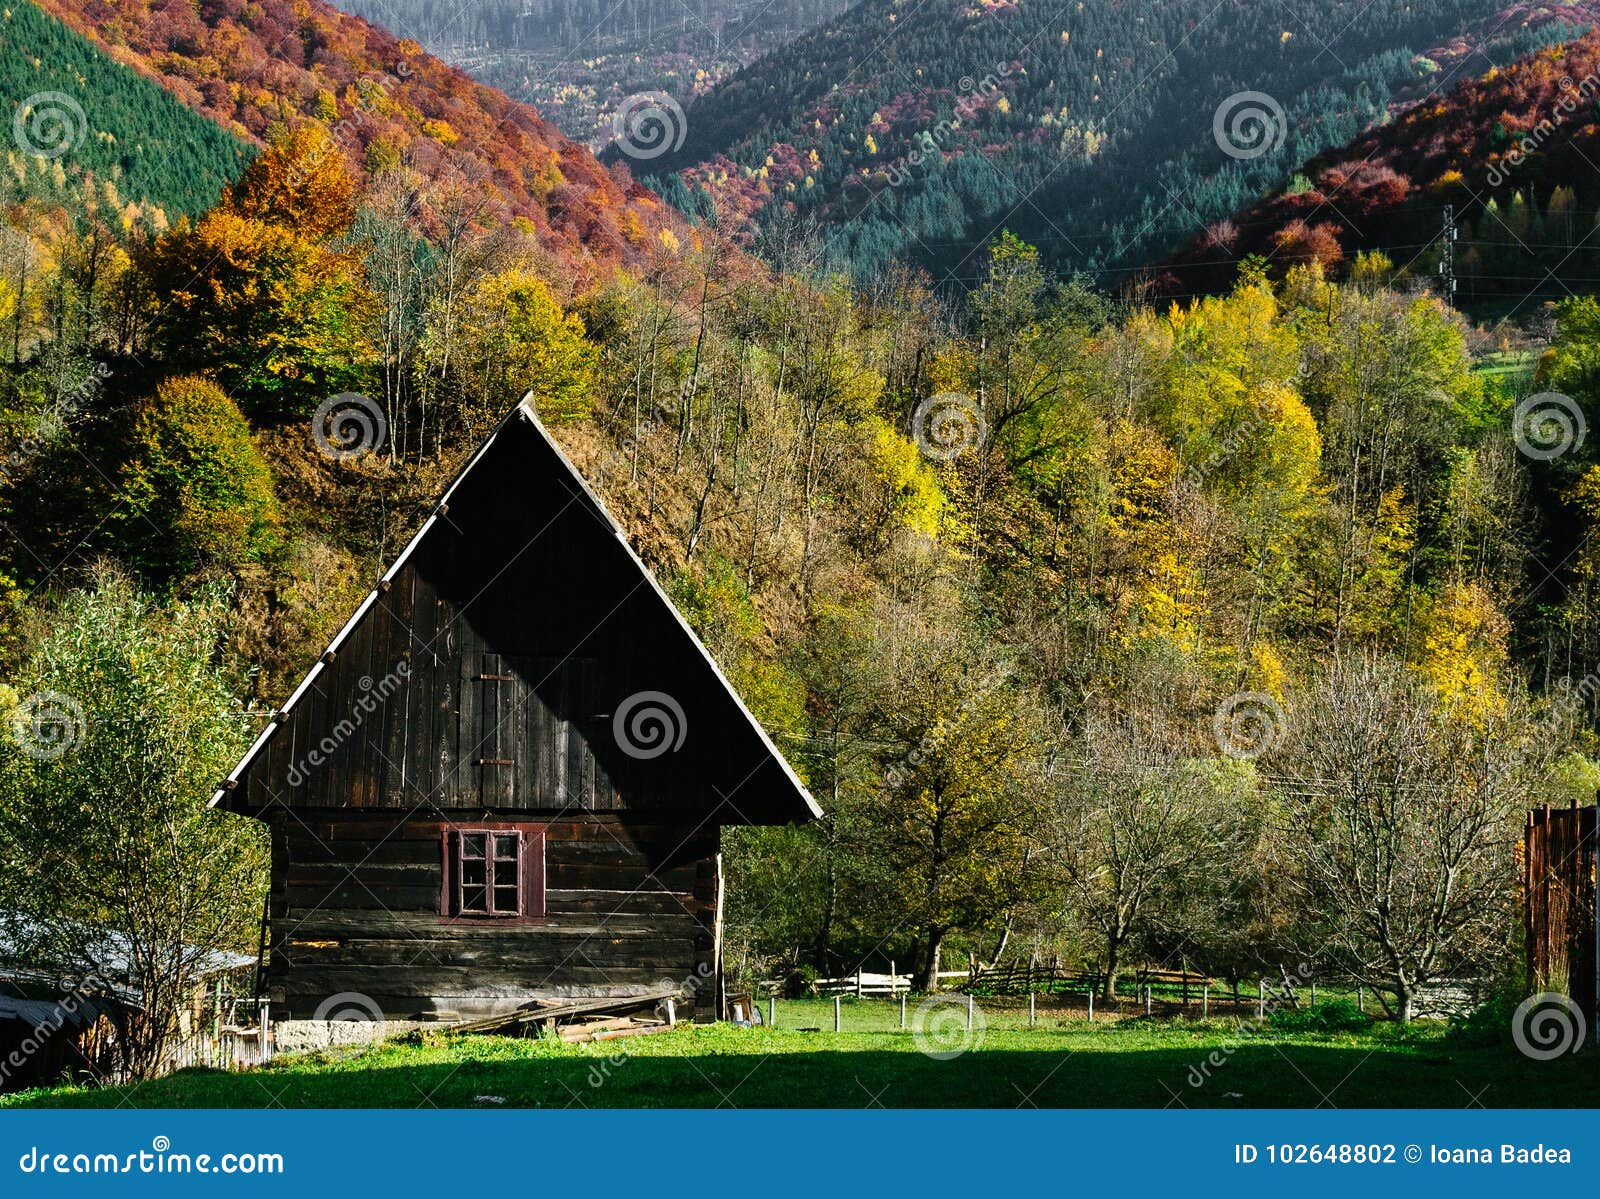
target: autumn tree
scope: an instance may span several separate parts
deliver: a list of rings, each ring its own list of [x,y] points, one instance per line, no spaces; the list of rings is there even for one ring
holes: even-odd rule
[[[237,182],[227,189],[221,207],[244,219],[293,228],[306,240],[326,245],[349,230],[357,212],[358,183],[346,164],[342,150],[325,129],[315,125],[303,125],[281,136],[251,162]]]
[[[153,336],[168,363],[212,374],[254,414],[275,417],[307,415],[326,396],[363,387],[373,354],[363,330],[371,301],[355,257],[336,242],[352,219],[354,184],[340,156],[303,130],[273,145],[256,160],[220,205],[193,222],[185,220],[155,244],[144,267],[154,297]]]
[[[586,339],[583,321],[574,313],[564,313],[543,280],[523,268],[514,268],[483,278],[467,295],[461,318],[461,343],[454,357],[461,412],[469,428],[480,429],[530,390],[543,419],[556,424],[587,416],[593,401],[598,350]],[[429,348],[436,354],[440,348],[435,341]]]
[[[879,798],[861,812],[865,833],[890,869],[890,900],[900,922],[920,933],[919,986],[934,991],[946,937],[953,932],[975,933],[1003,929],[1008,909],[1018,902],[1035,848],[1032,842],[1034,789],[1031,783],[1039,723],[1032,700],[1002,662],[984,650],[973,633],[929,622],[919,613],[903,611],[890,615],[893,625],[880,640],[884,679],[875,718],[882,783]]]

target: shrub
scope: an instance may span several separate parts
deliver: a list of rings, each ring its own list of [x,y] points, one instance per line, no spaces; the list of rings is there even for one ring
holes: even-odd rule
[[[162,382],[155,395],[137,405],[123,448],[123,464],[117,482],[117,506],[112,515],[120,552],[148,578],[165,581],[210,565],[229,567],[262,557],[280,542],[280,520],[271,473],[253,442],[248,424],[233,401],[215,384],[199,377],[181,377]]]
[[[1374,1018],[1349,1000],[1339,999],[1323,1002],[1307,1009],[1282,1009],[1273,1013],[1270,1020],[1273,1027],[1285,1031],[1310,1032],[1359,1032],[1369,1029]]]
[[[1498,989],[1468,1014],[1451,1020],[1448,1037],[1451,1042],[1463,1047],[1490,1047],[1510,1042],[1515,1011],[1524,996],[1521,988],[1507,985]]]

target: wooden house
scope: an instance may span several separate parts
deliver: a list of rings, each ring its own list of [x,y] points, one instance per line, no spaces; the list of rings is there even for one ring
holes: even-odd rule
[[[218,791],[212,803],[268,822],[273,846],[266,984],[276,1018],[317,1019],[355,1004],[386,1020],[468,1020],[551,999],[643,995],[667,986],[683,992],[677,1010],[712,1019],[721,997],[721,827],[808,821],[821,811],[525,399],[470,458],[423,525]]]

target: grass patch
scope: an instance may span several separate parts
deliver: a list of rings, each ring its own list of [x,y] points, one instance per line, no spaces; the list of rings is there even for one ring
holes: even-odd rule
[[[1232,1019],[1084,1020],[1079,1012],[1040,1005],[1039,1024],[1029,1029],[1026,1007],[986,1003],[981,1042],[944,1061],[923,1054],[913,1031],[899,1031],[897,1003],[845,1000],[844,1033],[832,1033],[832,1001],[779,1001],[777,1027],[686,1026],[662,1035],[574,1046],[551,1040],[429,1035],[416,1042],[282,1058],[266,1069],[238,1074],[191,1070],[140,1086],[102,1089],[60,1088],[8,1096],[6,1107],[465,1107],[600,1108],[833,1107],[1313,1107],[1328,1103],[1339,1107],[1600,1106],[1600,1076],[1591,1050],[1552,1062],[1532,1062],[1507,1044],[1463,1044],[1435,1023],[1402,1029],[1378,1023],[1363,1032],[1267,1028],[1242,1034]],[[958,1018],[944,1047],[954,1048],[963,1033]]]

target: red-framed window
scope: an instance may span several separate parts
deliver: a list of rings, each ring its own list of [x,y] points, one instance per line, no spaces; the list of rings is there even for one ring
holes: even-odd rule
[[[441,887],[440,914],[447,919],[474,920],[509,920],[542,918],[545,914],[544,873],[545,825],[491,822],[446,829],[443,836],[443,883]]]

